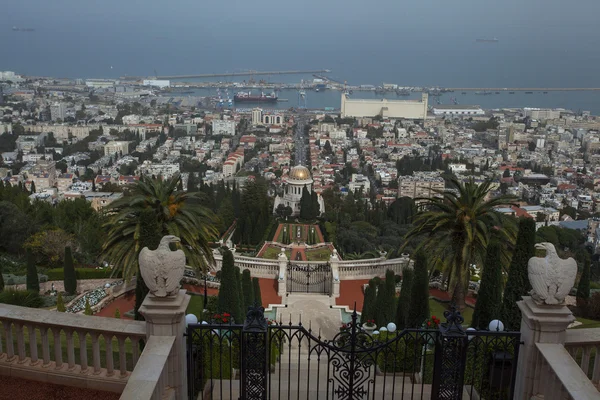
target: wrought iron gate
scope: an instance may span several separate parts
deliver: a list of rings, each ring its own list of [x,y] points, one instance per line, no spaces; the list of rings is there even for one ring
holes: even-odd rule
[[[329,294],[331,287],[331,268],[329,263],[299,262],[289,262],[287,273],[287,291],[291,293],[295,292],[310,293],[316,293]]]
[[[343,326],[333,339],[327,340],[300,324],[295,325],[265,320],[263,307],[250,308],[245,325],[223,324],[190,324],[187,330],[189,399],[267,400],[296,399],[368,400],[373,399],[425,399],[456,400],[466,398],[496,400],[513,399],[520,337],[520,332],[463,331],[460,313],[445,311],[447,321],[437,329],[410,329],[399,332],[377,331],[371,333],[359,324],[356,312],[352,315],[352,322]]]

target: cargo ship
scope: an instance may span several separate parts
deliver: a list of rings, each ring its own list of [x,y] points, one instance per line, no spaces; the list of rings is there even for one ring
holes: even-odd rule
[[[266,103],[273,103],[277,102],[278,98],[274,93],[266,96],[263,92],[259,95],[254,95],[250,92],[238,92],[234,97],[234,102],[243,102]]]
[[[490,43],[495,43],[499,41],[497,38],[487,39],[480,38],[475,40],[477,41],[475,42]]]

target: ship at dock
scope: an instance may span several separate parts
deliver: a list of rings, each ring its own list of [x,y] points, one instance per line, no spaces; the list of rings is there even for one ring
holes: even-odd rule
[[[494,37],[495,38],[479,38],[475,40],[476,42],[485,43],[496,43],[500,41],[498,39]]]
[[[239,103],[243,102],[256,103],[274,103],[278,101],[278,96],[274,93],[265,95],[267,94],[262,93],[259,95],[254,95],[250,92],[238,92],[234,97],[234,102]]]

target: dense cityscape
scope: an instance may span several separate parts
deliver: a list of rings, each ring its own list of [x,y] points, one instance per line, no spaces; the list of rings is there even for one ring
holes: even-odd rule
[[[538,107],[485,109],[476,104],[441,104],[440,94],[453,94],[452,89],[391,84],[352,86],[329,78],[325,69],[311,79],[285,85],[298,99],[280,99],[277,85],[267,80],[194,84],[215,90],[214,94],[185,93],[191,86],[164,78],[78,79],[27,76],[11,71],[0,72],[0,318],[0,378],[11,374],[25,382],[39,378],[16,363],[54,364],[59,378],[47,383],[84,388],[63,398],[133,398],[145,381],[134,372],[163,353],[176,360],[156,373],[147,398],[249,398],[290,398],[290,394],[266,390],[253,397],[243,374],[253,369],[240,354],[254,348],[241,337],[264,328],[271,380],[284,380],[294,393],[311,398],[334,391],[323,375],[294,364],[296,379],[282,373],[294,357],[311,359],[312,350],[332,352],[327,361],[315,360],[329,369],[335,352],[354,360],[357,345],[378,352],[371,361],[356,361],[368,376],[382,376],[383,386],[366,389],[375,399],[417,391],[432,396],[445,387],[437,357],[449,331],[466,340],[463,364],[459,394],[482,399],[520,398],[546,392],[531,377],[541,367],[547,380],[584,379],[582,397],[561,386],[562,398],[597,398],[600,370],[597,355],[600,318],[600,118],[588,111]],[[325,91],[339,93],[339,107],[308,108],[307,95]],[[141,277],[155,263],[171,274],[178,266],[182,271],[168,297],[155,288],[173,283],[156,269]],[[571,370],[555,371],[548,365],[566,353]],[[36,313],[64,312],[54,322]],[[542,340],[556,326],[561,340]],[[161,296],[173,300],[172,308],[160,304]],[[176,322],[164,323],[164,315],[178,315]],[[154,342],[157,337],[171,338],[169,344]],[[0,392],[15,390],[0,383]],[[389,92],[398,98],[377,97]],[[29,398],[48,398],[37,392]]]

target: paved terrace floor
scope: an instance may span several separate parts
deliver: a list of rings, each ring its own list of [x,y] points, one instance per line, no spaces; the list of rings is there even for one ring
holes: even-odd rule
[[[81,388],[71,387],[17,378],[3,376],[0,380],[0,400],[81,400],[85,399],[102,400],[119,400],[120,394],[116,393],[93,390]]]

